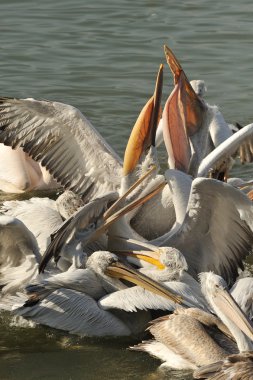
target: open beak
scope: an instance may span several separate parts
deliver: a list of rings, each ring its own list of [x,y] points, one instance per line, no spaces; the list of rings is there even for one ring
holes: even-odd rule
[[[143,108],[134,126],[129,139],[125,152],[123,167],[123,175],[127,175],[132,172],[135,168],[143,152],[147,150],[151,145],[155,146],[155,137],[157,126],[161,116],[161,106],[160,108],[162,94],[163,74],[163,65],[160,65],[157,77],[155,89],[153,96],[151,97]]]
[[[169,167],[179,169],[187,173],[191,156],[191,152],[189,140],[189,136],[194,135],[201,127],[204,120],[205,114],[207,107],[194,91],[180,64],[170,49],[166,45],[164,49],[167,62],[173,74],[175,87],[168,99],[165,106],[163,114],[164,132],[164,139],[168,153],[172,158]]]
[[[163,285],[155,281],[141,273],[129,267],[128,267],[121,263],[115,263],[109,266],[108,267],[105,272],[108,275],[115,278],[123,279],[142,287],[147,290],[171,300],[176,303],[181,304],[183,300],[182,298],[168,289]]]
[[[174,84],[175,86],[178,82],[179,77],[181,72],[183,72],[183,70],[179,62],[170,48],[166,45],[164,45],[164,51],[166,59],[167,62],[174,76]]]
[[[163,123],[163,131],[164,139],[169,159],[169,167],[172,169],[177,169],[187,173],[190,161],[191,155],[191,150],[186,126],[186,122],[183,103],[182,100],[182,75],[181,75],[174,89],[165,104],[163,113],[162,117]]]
[[[252,340],[253,340],[253,327],[249,320],[247,318],[238,305],[226,289],[223,290],[219,290],[215,298],[215,303],[224,315],[228,318],[247,336]]]
[[[186,75],[177,59],[170,49],[166,45],[164,48],[166,59],[174,76],[174,81],[175,85],[179,84],[180,90],[180,95],[181,105],[179,105],[182,109],[185,120],[185,125],[187,132],[188,136],[195,134],[201,127],[206,109],[206,105],[204,103],[195,92],[192,87]]]
[[[195,92],[190,83],[186,75],[177,59],[170,49],[165,45],[164,49],[167,62],[174,76],[174,81],[175,87],[178,83],[180,86],[180,96],[181,104],[183,112],[185,119],[185,125],[187,130],[187,134],[190,136],[196,133],[200,128],[202,124],[205,112],[207,107],[204,103]]]

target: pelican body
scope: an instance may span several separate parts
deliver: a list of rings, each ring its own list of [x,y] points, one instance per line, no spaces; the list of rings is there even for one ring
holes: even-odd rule
[[[153,340],[144,342],[131,348],[148,352],[152,355],[159,358],[163,361],[163,365],[178,369],[196,369],[201,366],[208,365],[225,359],[229,353],[233,353],[236,348],[234,343],[231,337],[234,336],[238,349],[242,354],[253,349],[253,327],[228,292],[226,283],[221,277],[216,275],[211,272],[200,274],[201,288],[210,305],[220,319],[224,323],[223,327],[217,326],[223,330],[222,341],[220,335],[216,336],[216,340],[213,339],[213,333],[211,337],[204,327],[206,323],[203,318],[198,320],[191,310],[179,310],[171,316],[165,316],[153,321],[149,329],[153,336]]]

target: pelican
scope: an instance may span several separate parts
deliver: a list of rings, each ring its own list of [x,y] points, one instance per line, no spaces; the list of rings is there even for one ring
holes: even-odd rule
[[[191,80],[190,83],[193,89],[198,96],[203,99],[207,91],[207,88],[204,80]]]
[[[38,297],[30,294],[28,300],[22,295],[8,297],[0,305],[4,310],[11,310],[14,314],[30,319],[36,322],[67,331],[74,334],[89,336],[119,336],[130,335],[136,331],[134,320],[130,315],[122,312],[117,315],[99,308],[95,300],[84,292],[84,287],[82,292],[71,289],[60,287],[44,297],[41,301],[38,302]],[[86,262],[96,274],[97,279],[106,293],[127,287],[119,279],[121,278],[139,285],[166,297],[170,298],[175,302],[181,303],[182,299],[162,285],[130,268],[125,266],[119,262],[117,256],[107,252],[102,251],[93,253]],[[144,313],[145,321],[145,326],[147,322],[147,313]],[[82,274],[90,276],[90,271],[87,271]],[[136,322],[140,329],[140,323],[136,317]],[[88,280],[86,282],[86,287],[89,288]],[[85,281],[81,283],[85,287]],[[143,331],[143,323],[140,330]]]
[[[142,273],[158,282],[162,282],[166,287],[182,297],[183,301],[181,305],[185,307],[197,307],[203,310],[208,310],[208,306],[201,292],[199,283],[195,280],[186,272],[188,268],[186,261],[181,252],[174,248],[165,247],[160,249],[160,253],[157,257],[157,260],[151,260],[153,255],[150,251],[144,252],[140,252],[126,253],[126,257],[128,261],[138,266],[142,260],[148,260],[156,269],[150,267],[146,268],[141,266],[138,270]],[[126,311],[147,310],[159,310],[174,311],[178,305],[174,302],[163,297],[156,295],[145,289],[140,287],[132,287],[126,289],[120,290],[104,296],[99,301],[100,307],[106,310],[122,310]]]
[[[203,158],[222,142],[233,134],[220,112],[216,106],[211,106],[203,100],[206,89],[203,81],[194,81],[190,82],[184,72],[179,62],[171,50],[166,45],[164,48],[167,62],[174,76],[174,81],[175,87],[168,99],[165,105],[162,118],[164,138],[169,157],[169,167],[179,169],[196,176],[199,164]],[[181,144],[176,145],[180,138]]]
[[[98,256],[103,258],[100,259],[99,266],[103,266],[100,261],[104,259],[99,251],[85,258],[85,269],[72,269],[62,273],[50,275],[40,281],[33,282],[26,287],[26,292],[32,295],[32,303],[36,299],[40,299],[55,290],[62,287],[79,291],[84,292],[99,301],[99,306],[105,309],[114,309],[127,311],[146,310],[145,306],[137,306],[136,302],[144,305],[147,299],[150,305],[152,298],[154,303],[157,301],[156,306],[157,309],[174,310],[176,303],[172,300],[166,299],[138,286],[129,288],[121,286],[119,291],[106,284],[105,290],[101,283],[97,283],[97,278]],[[187,276],[185,277],[182,272],[186,267],[185,259],[179,251],[175,249],[164,249],[159,260],[152,260],[148,252],[138,252],[137,258],[133,253],[126,252],[126,258],[130,257],[135,264],[138,260],[150,262],[154,266],[161,267],[166,265],[163,270],[145,269],[139,271],[140,275],[142,274],[158,282],[162,280],[166,288],[170,289],[166,280],[185,279],[187,282]],[[193,306],[200,305],[204,308],[206,307],[201,304],[202,300],[191,295],[191,292],[199,291],[195,285],[199,284],[192,279],[188,282],[193,286],[188,288],[184,283],[182,287],[179,285],[173,289],[173,285],[171,285],[172,293],[179,294],[180,287],[182,288],[180,295],[184,304]],[[121,306],[122,301],[127,301],[129,310]]]
[[[174,247],[182,251],[188,265],[188,271],[196,280],[199,272],[211,270],[220,275],[231,285],[235,282],[239,267],[243,268],[243,259],[251,252],[253,240],[252,210],[252,202],[239,190],[227,184],[217,180],[208,178],[197,178],[192,181],[188,174],[170,169],[164,173],[172,193],[176,214],[176,222],[172,229],[162,236],[149,242],[158,247]],[[146,243],[125,236],[121,235],[111,236],[109,246],[112,251],[132,249],[136,250],[144,248]]]
[[[217,106],[210,106],[204,99],[206,88],[204,81],[200,80],[194,80],[189,82],[179,62],[171,50],[166,45],[164,48],[167,62],[174,76],[174,80],[175,88],[168,99],[164,108],[163,114],[158,131],[163,129],[165,143],[169,154],[169,164],[170,168],[176,168],[192,174],[194,176],[200,176],[200,170],[198,167],[205,157],[221,144],[224,150],[227,140],[231,138],[233,132],[229,124],[227,124]],[[230,149],[230,157],[227,150],[226,157],[223,157],[223,164],[221,169],[216,172],[213,167],[213,176],[222,179],[226,179],[228,171],[233,164],[232,155],[239,151],[241,162],[251,162],[252,156],[252,135],[248,134],[240,144],[238,140],[237,149]],[[174,148],[180,136],[181,140],[180,148]],[[178,129],[174,128],[177,123]]]
[[[229,333],[223,334],[222,339],[217,341],[207,333],[203,325],[205,321],[199,322],[189,310],[180,309],[171,316],[165,316],[153,321],[149,329],[154,338],[131,348],[137,350],[145,351],[158,358],[163,361],[163,365],[178,369],[190,369],[194,370],[201,366],[210,364],[224,359],[230,353],[234,353],[235,345]],[[229,330],[236,342],[239,352],[251,351],[253,347],[253,327],[240,309],[227,290],[227,286],[224,280],[220,277],[211,272],[200,274],[201,288],[208,302],[217,315]]]

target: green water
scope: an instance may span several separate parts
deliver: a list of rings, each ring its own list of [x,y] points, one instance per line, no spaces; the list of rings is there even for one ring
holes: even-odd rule
[[[190,79],[205,79],[208,88],[207,101],[219,105],[227,121],[232,122],[237,121],[244,125],[253,121],[252,99],[253,93],[253,25],[252,21],[253,9],[252,2],[231,0],[221,2],[205,0],[199,1],[141,0],[137,1],[115,0],[92,1],[80,0],[67,1],[37,0],[0,0],[0,95],[7,96],[43,98],[65,102],[78,107],[91,121],[121,156],[130,131],[141,108],[152,93],[157,69],[161,62],[165,63],[162,46],[165,42],[173,49]],[[91,380],[103,378],[112,379],[191,379],[190,375],[180,372],[157,372],[159,362],[144,354],[128,351],[127,347],[135,342],[131,340],[102,340],[80,339],[46,328],[26,329],[10,327],[9,318],[4,315],[1,319],[0,342],[0,380],[35,379]],[[168,95],[172,88],[172,78],[170,72],[166,67],[165,75],[164,96]],[[252,178],[252,166],[235,168],[235,174],[247,178]]]

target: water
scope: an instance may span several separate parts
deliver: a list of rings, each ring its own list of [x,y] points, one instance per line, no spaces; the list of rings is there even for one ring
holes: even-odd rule
[[[232,122],[237,121],[244,125],[253,121],[252,103],[253,51],[252,47],[253,33],[252,15],[253,9],[251,1],[237,1],[211,2],[207,0],[198,1],[141,0],[134,2],[123,0],[72,1],[32,0],[1,0],[0,27],[0,71],[1,95],[7,96],[43,98],[60,101],[74,105],[85,114],[121,156],[131,128],[140,109],[152,93],[157,69],[161,62],[165,63],[162,46],[167,43],[176,54],[190,79],[205,79],[208,89],[207,101],[219,105],[227,121]],[[2,326],[0,334],[0,378],[5,380],[24,379],[92,379],[106,377],[110,379],[191,379],[190,375],[171,371],[166,373],[157,372],[158,362],[147,355],[126,350],[129,345],[135,343],[131,340],[102,340],[80,339],[46,328],[26,329],[10,327],[8,316],[2,316]],[[235,173],[245,178],[252,178],[252,166],[247,166],[235,168]],[[164,92],[167,96],[172,88],[172,76],[166,67]]]

